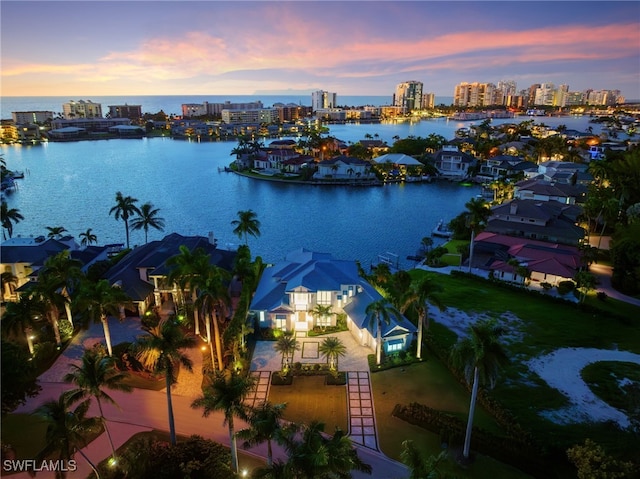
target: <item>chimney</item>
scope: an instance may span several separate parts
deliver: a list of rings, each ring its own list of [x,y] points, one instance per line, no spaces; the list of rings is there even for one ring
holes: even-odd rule
[[[517,203],[516,201],[512,201],[510,204],[510,213],[511,215],[515,215],[517,211]]]
[[[208,234],[208,240],[211,245],[216,246],[217,246],[217,240],[215,239],[213,231],[210,231]]]

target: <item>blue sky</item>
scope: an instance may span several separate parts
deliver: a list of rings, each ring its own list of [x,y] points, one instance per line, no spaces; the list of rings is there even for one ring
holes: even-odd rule
[[[276,94],[324,89],[344,95],[390,95],[399,81],[422,80],[426,91],[451,97],[455,84],[465,81],[492,82],[515,80],[520,90],[536,83],[568,84],[572,92],[587,89],[620,89],[628,99],[640,99],[640,1],[535,2],[439,1],[325,1],[321,2],[287,1],[232,2],[220,1],[1,1],[2,96],[63,95],[75,98],[93,95],[188,94]]]

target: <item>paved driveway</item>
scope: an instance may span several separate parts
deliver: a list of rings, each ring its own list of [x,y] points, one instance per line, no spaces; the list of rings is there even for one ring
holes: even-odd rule
[[[324,336],[316,337],[296,337],[300,346],[300,350],[295,352],[293,362],[326,364],[326,358],[319,354],[317,349],[325,337],[331,336],[339,338],[347,349],[347,354],[339,359],[339,369],[343,371],[369,371],[367,355],[375,353],[371,348],[359,344],[348,330]],[[274,350],[275,341],[257,341],[251,364],[251,371],[280,371],[282,355]]]

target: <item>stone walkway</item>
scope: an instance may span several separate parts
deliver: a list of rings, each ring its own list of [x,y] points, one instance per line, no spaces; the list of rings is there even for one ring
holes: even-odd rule
[[[361,371],[348,372],[347,378],[347,382],[349,430],[349,434],[353,442],[375,450],[379,450],[377,438],[377,431],[375,421],[374,407],[369,372]]]
[[[339,359],[339,369],[347,372],[347,394],[348,402],[347,406],[349,434],[354,443],[366,447],[375,451],[379,451],[375,418],[375,411],[371,386],[367,356],[373,353],[372,349],[358,344],[349,331],[315,337],[307,337],[306,333],[296,332],[296,338],[300,346],[291,360],[291,364],[298,362],[309,364],[326,364],[326,358],[319,354],[318,347],[325,337],[338,337],[346,347],[347,354]],[[251,367],[252,375],[260,379],[254,394],[247,399],[247,404],[258,404],[268,397],[268,390],[270,383],[270,377],[273,372],[280,371],[282,358],[274,349],[275,341],[258,341],[254,350]]]
[[[245,398],[245,404],[250,407],[254,407],[259,405],[263,402],[267,401],[270,384],[271,371],[252,371],[250,375],[256,379],[256,386],[252,392]]]

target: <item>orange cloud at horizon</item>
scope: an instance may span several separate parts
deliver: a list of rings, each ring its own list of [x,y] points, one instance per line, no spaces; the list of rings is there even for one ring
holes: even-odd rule
[[[244,82],[254,90],[258,81],[263,89],[262,78],[257,78],[253,82],[223,78],[234,73],[269,69],[313,72],[317,75],[345,80],[424,70],[453,70],[472,75],[473,68],[544,62],[615,59],[636,55],[639,38],[638,23],[631,23],[596,27],[580,25],[538,28],[523,31],[501,30],[448,33],[430,38],[391,40],[366,32],[350,32],[351,40],[346,42],[339,36],[328,35],[320,41],[305,28],[294,22],[282,22],[279,31],[261,33],[261,37],[249,38],[239,37],[232,42],[208,32],[192,31],[178,37],[164,35],[146,40],[130,51],[114,51],[93,61],[64,64],[30,63],[10,58],[3,60],[2,79],[3,96],[51,94],[53,84],[69,86],[63,94],[99,94],[109,82],[109,89],[143,89],[149,94],[166,92],[175,87],[184,88],[190,80],[211,82],[239,87]],[[284,88],[297,84],[294,73],[286,79],[266,78],[271,86],[277,84]],[[49,81],[38,88],[38,79],[47,77]]]

